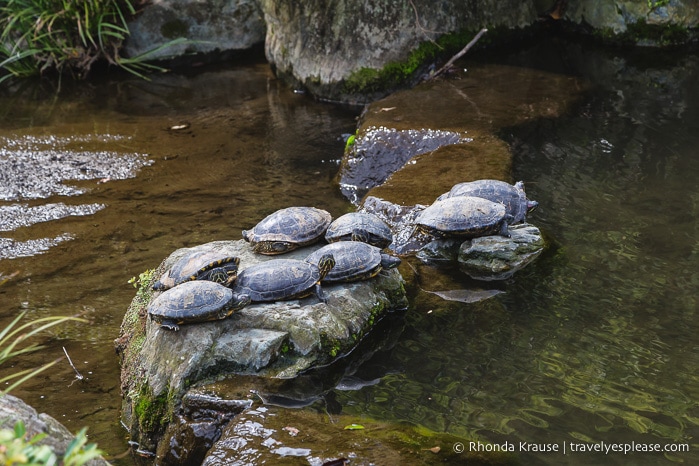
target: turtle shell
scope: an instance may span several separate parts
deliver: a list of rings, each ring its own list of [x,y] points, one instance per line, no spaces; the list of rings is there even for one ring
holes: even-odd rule
[[[362,212],[352,212],[343,215],[334,220],[328,228],[325,234],[325,239],[330,243],[340,241],[361,241],[380,248],[385,248],[389,246],[393,239],[390,227],[382,220],[373,214]]]
[[[277,211],[266,217],[250,230],[244,230],[242,234],[244,239],[252,244],[255,252],[271,255],[284,253],[302,246],[310,245],[322,238],[332,220],[331,214],[324,210],[311,207],[289,207]]]
[[[528,200],[524,188],[524,183],[520,181],[513,185],[503,181],[490,179],[483,179],[474,181],[461,183],[454,185],[450,191],[440,196],[437,200],[441,200],[452,197],[463,196],[472,196],[487,199],[504,205],[508,214],[512,217],[509,223],[517,223],[526,221],[526,217],[527,213],[536,208],[539,204],[535,201]]]
[[[224,284],[230,284],[236,277],[240,258],[227,255],[219,251],[207,250],[196,250],[187,254],[177,261],[173,265],[153,286],[153,290],[163,291],[185,282],[195,280],[209,280]]]
[[[236,294],[229,288],[217,283],[209,281],[188,281],[169,289],[158,296],[148,305],[148,312],[154,321],[167,329],[178,330],[180,324],[188,324],[221,319],[225,318],[251,302],[248,296]]]
[[[468,196],[456,196],[434,202],[431,206],[424,209],[417,217],[415,221],[418,227],[427,233],[440,237],[455,236],[466,238],[471,238],[498,234],[509,237],[507,229],[507,221],[508,217],[504,205],[481,198]]]
[[[301,298],[312,294],[315,290],[318,294],[320,281],[327,273],[326,267],[334,265],[332,256],[328,257],[332,263],[327,263],[328,255],[317,265],[302,260],[290,259],[275,259],[253,265],[245,269],[239,274],[235,287],[236,292],[250,296],[252,302],[265,302]],[[325,300],[321,293],[318,299]]]
[[[399,258],[382,253],[380,248],[371,245],[363,242],[353,241],[340,241],[325,246],[310,254],[305,260],[313,264],[318,264],[322,256],[331,253],[335,260],[335,265],[323,279],[323,283],[349,282],[368,279],[375,276],[384,269],[392,268],[397,266],[402,262]]]

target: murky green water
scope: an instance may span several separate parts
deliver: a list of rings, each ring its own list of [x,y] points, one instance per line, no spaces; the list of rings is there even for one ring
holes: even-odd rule
[[[402,334],[393,348],[375,355],[355,376],[372,382],[357,390],[336,390],[335,397],[343,412],[389,421],[407,421],[454,435],[497,443],[535,442],[560,445],[571,442],[690,444],[689,453],[521,453],[525,464],[657,464],[669,461],[699,461],[699,395],[696,300],[699,283],[699,58],[688,54],[672,58],[668,72],[656,60],[652,66],[578,48],[562,50],[550,45],[511,59],[558,72],[580,74],[592,88],[566,116],[502,129],[499,135],[512,145],[515,178],[527,181],[527,192],[541,204],[530,220],[545,231],[554,247],[503,287],[506,292],[478,304],[448,303],[415,289]],[[127,449],[127,438],[119,423],[119,370],[112,343],[134,291],[126,280],[157,264],[174,249],[220,239],[240,238],[240,231],[279,207],[313,204],[337,215],[353,208],[340,193],[335,178],[343,147],[342,134],[354,132],[357,109],[341,109],[292,93],[275,81],[264,62],[184,76],[162,76],[149,83],[131,80],[96,84],[72,90],[56,101],[33,86],[1,95],[0,141],[22,141],[29,137],[80,138],[91,141],[84,149],[126,157],[144,153],[152,163],[137,170],[134,178],[117,179],[110,175],[67,183],[84,191],[72,197],[57,191],[45,197],[0,200],[0,209],[22,204],[29,208],[61,204],[90,213],[22,225],[0,233],[0,248],[43,239],[64,238],[38,255],[0,255],[0,272],[7,280],[0,288],[0,325],[24,309],[30,317],[83,313],[92,323],[65,326],[40,354],[18,364],[13,370],[59,357],[64,346],[87,381],[79,383],[67,362],[57,365],[14,393],[65,423],[73,431],[89,424],[91,437],[113,456]],[[489,65],[469,62],[469,68]],[[186,130],[169,130],[186,123]]]

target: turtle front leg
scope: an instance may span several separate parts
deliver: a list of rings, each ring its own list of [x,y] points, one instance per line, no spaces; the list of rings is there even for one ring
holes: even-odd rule
[[[321,287],[320,282],[317,282],[315,286],[315,293],[320,301],[326,304],[327,304],[327,298],[324,293]]]
[[[503,220],[500,227],[498,234],[503,237],[510,238],[511,236],[510,231],[509,233],[508,222],[505,220]]]

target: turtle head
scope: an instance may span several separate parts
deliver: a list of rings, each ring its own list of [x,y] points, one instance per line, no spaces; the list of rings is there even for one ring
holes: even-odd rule
[[[320,259],[318,263],[319,273],[320,273],[320,277],[319,281],[323,280],[328,273],[335,265],[335,260],[333,254],[324,254]]]
[[[238,271],[237,264],[231,263],[231,265],[224,267],[218,267],[211,270],[208,275],[207,279],[211,281],[215,282],[228,287],[237,279],[237,273]]]
[[[251,299],[249,295],[245,294],[234,294],[231,300],[224,307],[219,310],[215,318],[218,319],[224,319],[228,317],[237,311],[243,308],[251,303]]]
[[[235,294],[231,301],[232,308],[231,306],[232,311],[236,311],[241,309],[251,303],[251,297],[246,294]]]
[[[381,253],[381,265],[382,269],[389,269],[397,267],[401,264],[401,259],[395,256],[389,254]]]
[[[263,241],[258,243],[253,246],[253,251],[257,253],[269,255],[275,255],[285,253],[295,248],[289,243],[281,241]]]
[[[526,207],[526,214],[534,210],[538,207],[539,203],[535,201],[527,199],[524,190],[524,181],[519,181],[514,184],[515,188],[521,191],[519,195],[522,202]]]
[[[538,207],[539,203],[536,201],[531,200],[527,200],[527,213],[528,213],[534,210]]]
[[[366,243],[370,243],[369,233],[361,229],[357,229],[352,232],[351,239],[353,241],[363,242]]]
[[[233,269],[230,268],[226,269],[225,279],[224,280],[221,284],[227,287],[230,287],[237,278],[237,271],[238,273],[237,267]]]

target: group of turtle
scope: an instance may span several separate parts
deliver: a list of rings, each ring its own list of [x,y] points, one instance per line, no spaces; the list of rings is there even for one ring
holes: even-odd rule
[[[448,237],[457,237],[466,239],[492,235],[510,236],[508,225],[525,222],[527,214],[538,206],[537,202],[528,199],[521,181],[513,185],[497,180],[484,179],[456,184],[447,192],[438,197],[435,202],[420,212],[415,221],[417,229],[429,235],[441,238]]]
[[[178,330],[181,324],[223,319],[252,302],[269,302],[300,298],[315,294],[321,302],[326,302],[320,283],[350,282],[372,278],[382,270],[396,267],[401,260],[381,251],[392,242],[392,230],[381,220],[372,214],[356,212],[346,214],[334,220],[327,211],[311,207],[290,207],[273,212],[250,230],[245,230],[241,233],[256,254],[279,255],[317,242],[324,238],[329,243],[307,256],[304,260],[277,258],[251,265],[238,273],[240,258],[225,256],[213,251],[196,251],[181,257],[153,286],[155,291],[164,291],[149,304],[148,311],[153,321],[170,330]]]
[[[401,260],[382,251],[392,243],[393,237],[390,227],[375,215],[363,212],[348,213],[334,220],[327,211],[312,207],[288,207],[277,211],[266,217],[253,228],[242,232],[243,239],[249,243],[256,254],[279,255],[315,243],[323,238],[329,243],[307,256],[304,260],[276,258],[252,265],[238,273],[239,258],[224,256],[213,251],[197,251],[184,256],[155,283],[153,289],[164,292],[150,303],[148,311],[154,321],[167,329],[178,330],[180,324],[222,319],[252,302],[268,302],[300,298],[315,294],[320,301],[326,302],[320,283],[350,282],[374,277],[382,270],[396,267]],[[455,185],[416,217],[415,228],[431,236],[470,238],[491,235],[509,236],[508,225],[525,221],[527,214],[539,204],[526,198],[522,181],[514,185],[496,180],[479,180]]]

